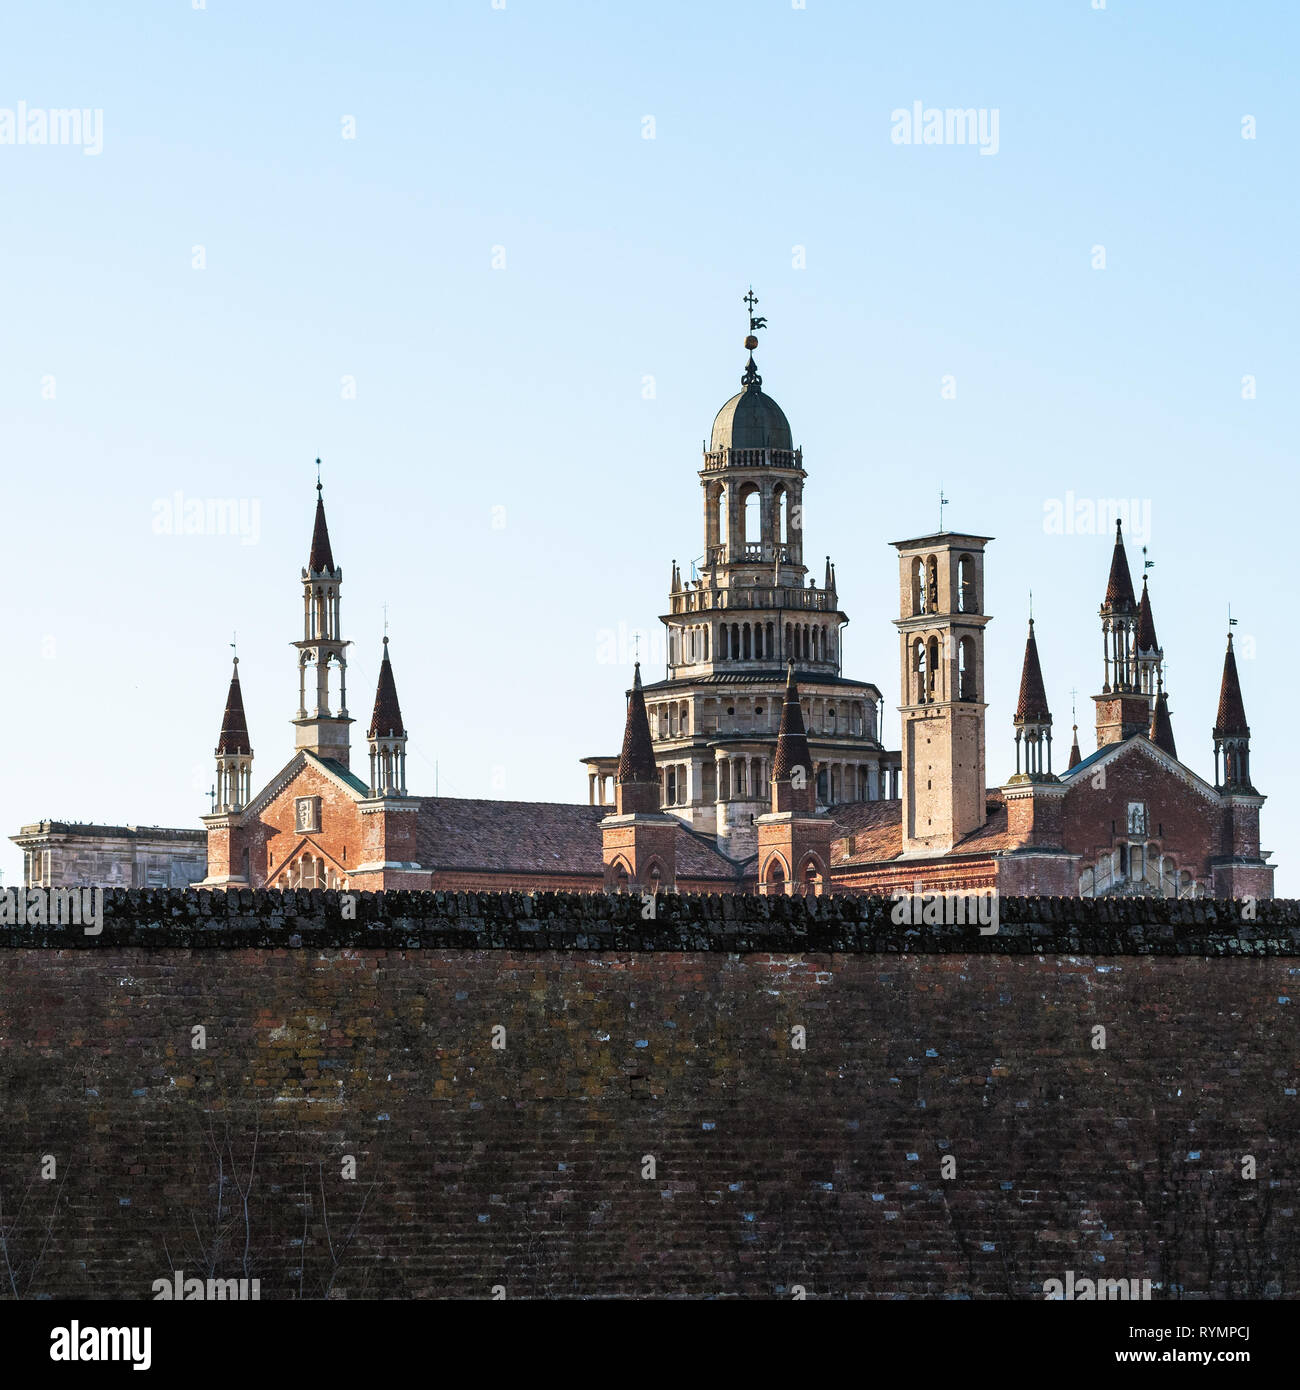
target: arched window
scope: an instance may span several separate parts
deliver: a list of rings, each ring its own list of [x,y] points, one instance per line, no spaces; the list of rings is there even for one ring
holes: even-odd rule
[[[930,637],[927,648],[927,701],[932,701],[942,698],[942,694],[939,688],[938,678],[939,656],[939,643],[937,637]]]
[[[959,662],[959,700],[971,702],[978,700],[975,643],[971,637],[967,636],[961,639],[958,650]]]
[[[778,893],[783,892],[786,879],[784,866],[777,855],[773,854],[767,866],[766,881],[770,893]]]
[[[773,541],[778,544],[786,544],[789,539],[789,499],[787,489],[779,483],[774,489],[772,499],[773,527]]]
[[[912,606],[912,615],[924,615],[929,611],[926,605],[926,589],[924,581],[924,565],[922,560],[919,556],[914,561],[911,568]]]
[[[762,539],[761,528],[761,494],[756,486],[750,485],[742,491],[744,538],[746,545],[761,543]]]
[[[975,577],[975,563],[973,557],[965,553],[959,559],[958,566],[959,588],[959,611],[966,613],[977,613],[980,609]]]
[[[918,638],[913,642],[912,683],[913,703],[920,704],[926,702],[926,662],[924,642]]]
[[[720,543],[723,489],[721,483],[711,483],[706,492],[706,545],[710,551],[716,550]]]
[[[937,613],[939,604],[937,566],[937,559],[932,555],[927,558],[926,568],[927,612]]]
[[[802,869],[802,891],[809,896],[817,895],[822,891],[823,879],[819,864],[810,856],[805,862]]]

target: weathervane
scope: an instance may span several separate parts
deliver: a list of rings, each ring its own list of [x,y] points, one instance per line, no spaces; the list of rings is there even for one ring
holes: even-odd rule
[[[1147,558],[1148,550],[1146,546],[1142,546],[1143,562],[1143,571],[1148,570],[1154,566],[1154,561]]]
[[[749,313],[749,332],[744,341],[744,346],[751,353],[741,380],[743,385],[761,388],[761,381],[752,354],[758,345],[757,331],[767,326],[766,318],[754,315],[754,308],[759,301],[750,286],[746,295],[741,300],[746,303]]]
[[[319,493],[322,490],[321,477],[321,460],[318,456],[315,460],[315,465],[317,469],[317,489]]]
[[[941,488],[939,503],[939,532],[942,533],[944,529],[943,518],[943,510],[949,501]]]

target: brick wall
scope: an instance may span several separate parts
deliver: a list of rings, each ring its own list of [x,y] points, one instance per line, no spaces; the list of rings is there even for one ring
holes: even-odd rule
[[[512,1296],[786,1296],[799,1283],[814,1297],[1034,1296],[1048,1277],[1152,1277],[1158,1292],[1298,1292],[1295,1009],[1300,1007],[1300,903],[1261,902],[1257,921],[1242,923],[1230,903],[1004,900],[1000,932],[893,926],[888,903],[862,899],[662,898],[655,921],[642,921],[639,898],[361,895],[355,920],[343,919],[339,894],[230,894],[110,894],[102,936],[46,927],[0,928],[0,1189],[21,1293],[144,1298],[173,1268],[235,1278],[246,1260],[265,1297],[488,1297],[495,1284]],[[39,1178],[45,1154],[56,1157],[56,1178]]]

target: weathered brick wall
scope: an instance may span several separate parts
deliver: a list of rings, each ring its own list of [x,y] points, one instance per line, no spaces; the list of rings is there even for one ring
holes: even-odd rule
[[[263,1298],[334,1297],[549,1296],[785,1296],[799,1283],[814,1297],[1034,1296],[1054,1276],[1153,1278],[1158,1291],[1294,1294],[1298,1291],[1295,1008],[1300,1007],[1300,904],[1263,902],[1253,923],[1222,902],[1004,901],[1000,932],[893,926],[888,903],[859,899],[662,898],[655,921],[642,921],[639,898],[361,896],[356,921],[343,921],[338,894],[112,894],[102,936],[46,927],[0,927],[0,1188],[9,1259],[0,1281],[24,1294],[142,1297],[174,1270],[260,1277]],[[57,1159],[56,1177],[39,1177],[45,1154]]]

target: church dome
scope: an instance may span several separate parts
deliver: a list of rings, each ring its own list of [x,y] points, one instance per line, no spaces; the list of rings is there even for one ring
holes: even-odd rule
[[[764,394],[758,384],[751,384],[726,402],[719,411],[713,423],[710,452],[725,448],[793,450],[792,433],[783,411],[771,397]]]

